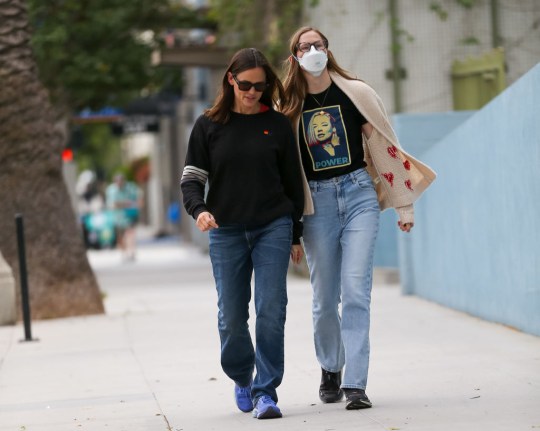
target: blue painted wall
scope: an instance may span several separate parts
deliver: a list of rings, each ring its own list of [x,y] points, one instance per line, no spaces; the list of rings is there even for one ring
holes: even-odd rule
[[[400,275],[404,292],[414,294],[486,319],[508,325],[536,335],[540,335],[540,113],[540,63],[505,91],[438,142],[423,152],[420,157],[438,173],[437,179],[415,206],[417,224],[412,235],[398,235]],[[400,131],[404,138],[415,131],[408,128]]]
[[[451,131],[471,116],[474,111],[462,111],[460,112],[452,112],[432,114],[397,114],[392,117],[393,126],[399,138],[401,144],[407,152],[422,160],[424,152],[433,146]],[[399,264],[398,253],[398,236],[403,235],[397,226],[398,217],[393,209],[388,209],[381,214],[379,233],[377,239],[374,257],[374,263],[375,267],[398,268]]]

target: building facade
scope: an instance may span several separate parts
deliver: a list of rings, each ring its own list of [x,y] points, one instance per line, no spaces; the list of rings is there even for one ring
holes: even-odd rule
[[[507,86],[513,83],[540,61],[540,0],[436,0],[319,0],[314,6],[312,0],[305,0],[304,23],[318,28],[330,39],[330,47],[339,64],[375,88],[382,98],[389,112],[445,112],[453,109],[451,72],[453,63],[484,55],[496,47],[502,47],[504,51]],[[396,109],[396,88],[392,77],[396,53],[402,73],[398,88],[401,108]]]

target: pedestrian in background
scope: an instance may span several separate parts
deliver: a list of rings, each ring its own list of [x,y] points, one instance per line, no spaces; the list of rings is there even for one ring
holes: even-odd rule
[[[304,200],[299,160],[290,123],[284,115],[274,110],[276,103],[284,97],[282,84],[261,52],[253,48],[239,50],[233,57],[222,79],[222,87],[214,105],[198,118],[191,133],[181,184],[184,206],[202,232],[209,232],[210,255],[218,296],[218,325],[221,343],[221,364],[225,374],[235,382],[234,390],[237,407],[244,412],[253,411],[254,417],[260,419],[281,417],[276,389],[281,383],[284,371],[284,329],[287,302],[286,281],[289,257],[297,264],[303,256],[300,240],[302,229],[301,219]],[[251,281],[253,273],[256,320],[254,348],[248,327]],[[205,188],[207,181],[209,186],[205,200]]]
[[[305,203],[303,239],[313,292],[313,320],[316,355],[322,369],[319,397],[325,403],[338,402],[346,395],[346,410],[371,407],[371,402],[365,392],[368,378],[370,313],[374,246],[379,227],[379,211],[394,207],[399,217],[398,227],[408,233],[414,225],[413,203],[435,178],[434,172],[404,151],[399,144],[381,101],[375,91],[364,82],[353,77],[338,65],[328,47],[328,40],[318,29],[302,26],[290,39],[290,53],[284,85],[286,98],[282,110],[292,122],[301,155],[306,199]]]
[[[140,209],[142,206],[142,193],[135,183],[126,180],[123,174],[118,173],[114,177],[114,181],[106,188],[106,199],[107,207],[114,212],[114,217],[118,241],[118,245],[125,261],[134,261],[136,257],[136,225],[138,221]]]
[[[105,205],[104,199],[99,191],[96,175],[93,171],[88,170],[84,170],[79,175],[76,183],[75,190],[77,197],[77,208],[84,241],[86,247],[89,248],[93,245],[98,247],[99,243],[97,240],[92,241],[92,232],[89,231],[88,227],[89,221],[93,216],[102,212]]]

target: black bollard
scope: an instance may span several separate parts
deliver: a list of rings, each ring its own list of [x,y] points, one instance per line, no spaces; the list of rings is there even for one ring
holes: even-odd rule
[[[17,213],[15,217],[16,221],[16,225],[20,274],[21,296],[21,302],[23,315],[25,339],[21,341],[33,341],[31,331],[31,324],[30,305],[28,289],[28,283],[26,261],[24,234],[24,229],[23,216]]]

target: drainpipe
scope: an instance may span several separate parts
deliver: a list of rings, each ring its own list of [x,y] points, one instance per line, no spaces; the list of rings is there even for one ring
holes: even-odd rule
[[[391,55],[392,67],[390,75],[393,82],[394,108],[394,112],[398,113],[402,111],[402,99],[401,95],[402,89],[401,82],[402,78],[401,74],[402,74],[401,60],[400,53],[401,49],[399,41],[398,26],[399,22],[397,8],[397,0],[389,0],[388,4],[390,17],[391,45]]]
[[[491,18],[492,48],[499,48],[502,44],[500,33],[499,22],[499,7],[498,0],[490,0],[491,12]]]

